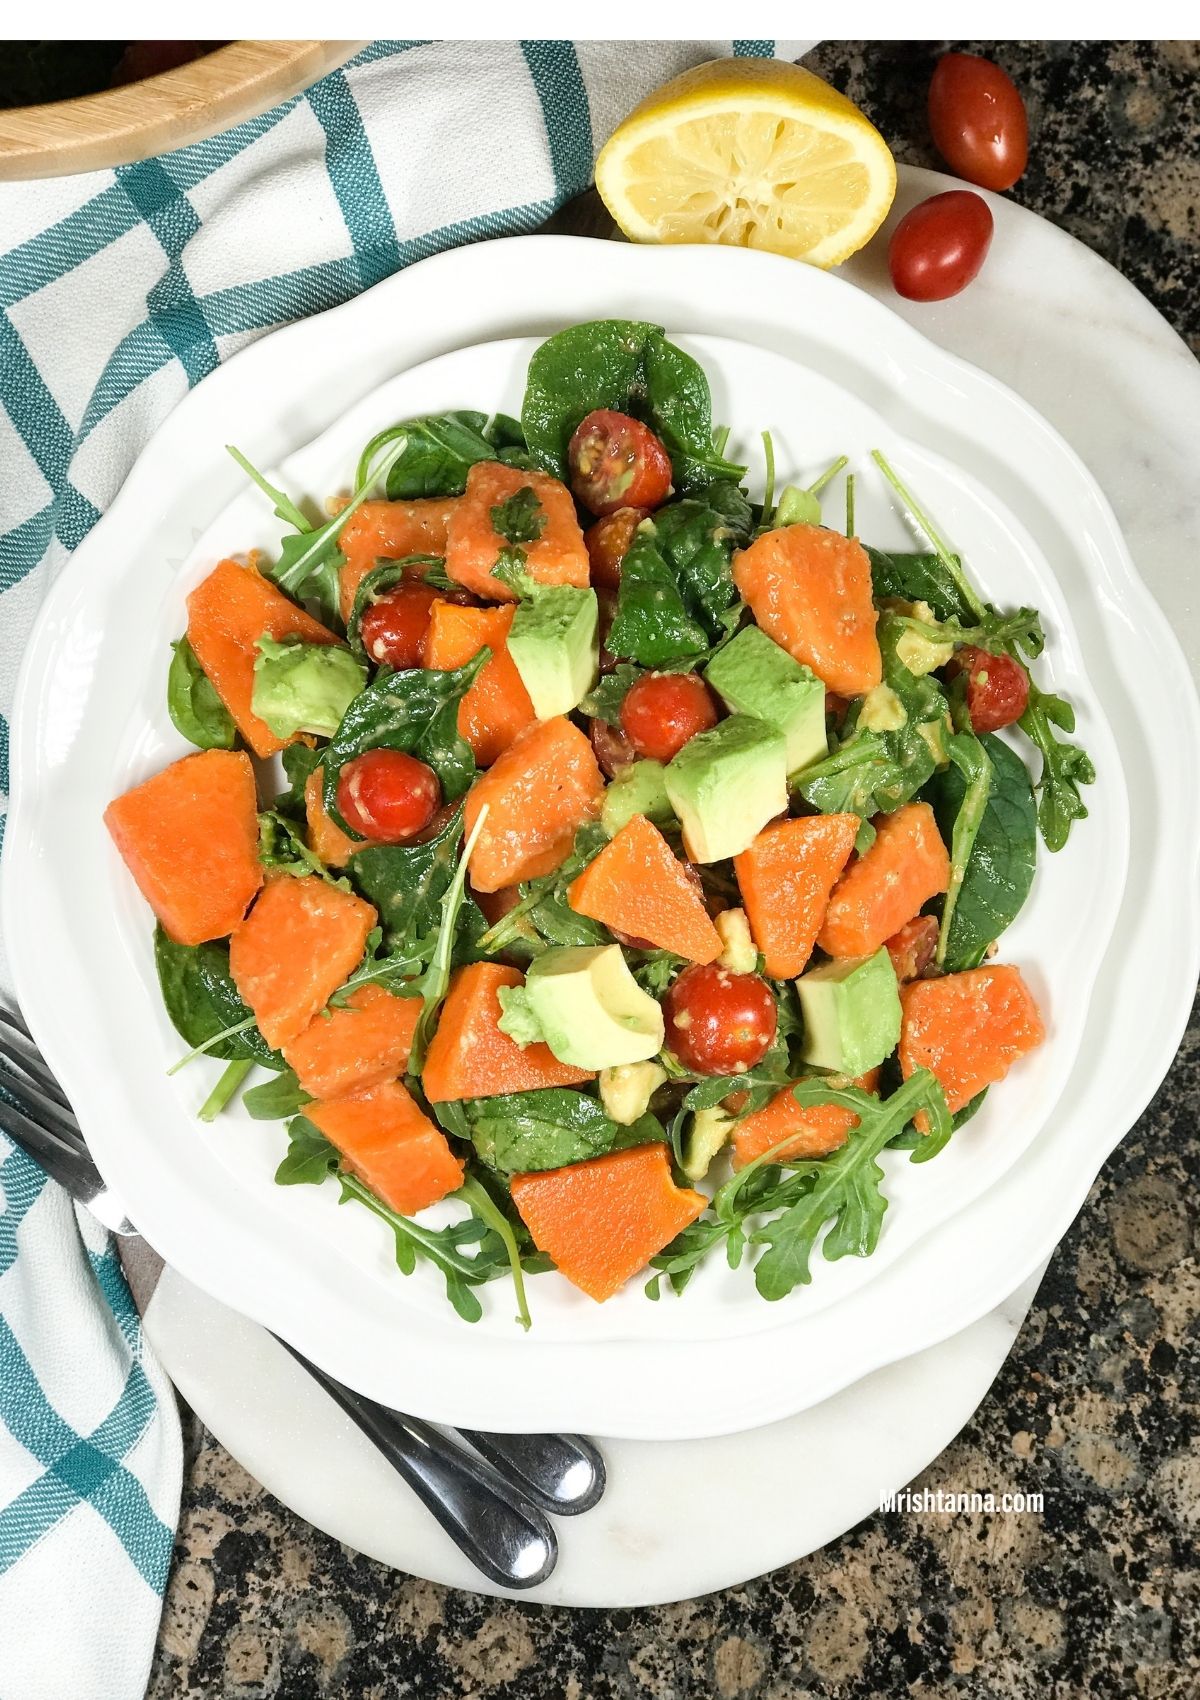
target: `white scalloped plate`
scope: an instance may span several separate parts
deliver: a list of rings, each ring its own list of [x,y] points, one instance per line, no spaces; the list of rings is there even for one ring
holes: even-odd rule
[[[377,1396],[437,1418],[500,1428],[556,1426],[651,1438],[726,1432],[804,1408],[875,1367],[944,1337],[994,1305],[1050,1250],[1105,1155],[1166,1069],[1184,1014],[1196,944],[1195,883],[1186,877],[1196,804],[1172,794],[1166,776],[1189,732],[1186,674],[1094,485],[1070,450],[1028,407],[990,379],[935,349],[895,317],[840,281],[763,257],[717,251],[647,251],[556,237],[489,244],[425,262],[333,313],[265,339],[207,380],[168,421],[50,599],[30,649],[19,695],[16,792],[5,882],[5,922],[20,996],[44,1050],[78,1104],[98,1160],[151,1240],[186,1276],[287,1336],[337,1375]],[[170,754],[157,659],[181,624],[182,596],[215,549],[256,542],[261,509],[219,517],[211,537],[199,535],[234,486],[216,446],[236,436],[259,462],[278,460],[334,420],[330,442],[310,451],[315,479],[348,451],[349,407],[365,395],[352,443],[419,393],[442,405],[516,405],[523,352],[492,350],[411,372],[413,359],[481,336],[533,332],[612,311],[656,317],[676,330],[729,331],[778,355],[695,343],[715,377],[719,412],[742,428],[777,426],[799,470],[872,436],[902,465],[997,598],[1039,601],[1052,631],[1048,676],[1080,703],[1082,733],[1100,762],[1092,817],[1063,858],[1049,859],[1005,953],[1028,964],[1052,1012],[1052,1041],[993,1097],[996,1104],[928,1171],[899,1167],[883,1243],[871,1262],[819,1267],[815,1284],[774,1308],[756,1301],[747,1278],[714,1273],[682,1302],[647,1306],[636,1290],[600,1310],[551,1277],[534,1283],[539,1328],[528,1341],[511,1330],[503,1295],[490,1293],[489,1321],[469,1330],[424,1285],[392,1275],[374,1225],[317,1194],[270,1187],[278,1132],[236,1122],[201,1132],[179,1092],[160,1072],[175,1048],[152,991],[144,917],[103,837],[97,814],[107,797]],[[1179,892],[1166,944],[1122,953],[1120,975],[1099,961],[1123,883],[1127,813],[1120,766],[1096,700],[1107,707],[1132,785],[1150,786]],[[1131,982],[1159,1019],[1127,1042],[1131,1069],[1104,1083],[1105,1033]],[[1155,653],[1136,711],[1114,663],[1114,635],[1128,664]],[[1020,1184],[1049,1145],[1053,1182]],[[408,370],[377,415],[380,376]],[[860,527],[885,543],[883,503]],[[780,330],[783,303],[803,329]],[[704,1396],[680,1401],[688,1379]]]

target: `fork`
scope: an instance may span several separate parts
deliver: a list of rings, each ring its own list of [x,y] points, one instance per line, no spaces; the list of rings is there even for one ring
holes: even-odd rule
[[[460,1428],[473,1451],[460,1447],[434,1425],[368,1399],[326,1374],[285,1341],[280,1342],[370,1439],[415,1492],[466,1557],[490,1580],[511,1589],[534,1587],[549,1577],[557,1561],[557,1537],[544,1512],[575,1514],[594,1507],[605,1489],[605,1463],[589,1439],[573,1435],[504,1435]],[[0,1126],[25,1152],[114,1233],[131,1240],[137,1233],[92,1161],[73,1111],[20,1016],[0,1003]]]

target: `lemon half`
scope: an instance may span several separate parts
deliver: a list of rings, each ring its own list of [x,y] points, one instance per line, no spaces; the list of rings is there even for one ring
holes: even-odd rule
[[[624,234],[636,242],[719,243],[767,250],[826,268],[845,260],[867,242],[887,216],[896,188],[895,162],[882,136],[852,102],[807,70],[778,60],[729,59],[707,62],[668,82],[638,106],[602,148],[596,164],[596,183],[603,200]]]

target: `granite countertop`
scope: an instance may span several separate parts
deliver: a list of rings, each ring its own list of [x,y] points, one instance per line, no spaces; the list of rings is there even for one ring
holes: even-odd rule
[[[412,1579],[351,1552],[280,1507],[185,1411],[186,1470],[179,1540],[150,1691],[155,1700],[278,1700],[550,1696],[564,1700],[709,1700],[961,1696],[1003,1700],[1074,1696],[1189,1700],[1200,1691],[1200,1282],[1194,1178],[1200,1171],[1200,1020],[1160,1093],[1109,1162],[1049,1269],[1015,1348],[976,1416],[914,1486],[1043,1490],[1043,1515],[872,1517],[809,1559],[701,1601],[635,1611],[579,1612],[496,1601]],[[1200,43],[965,43],[1000,58],[1024,90],[1031,119],[1031,164],[1014,197],[1073,232],[1127,274],[1200,354]],[[935,166],[924,119],[924,92],[940,43],[825,44],[805,61],[864,105],[904,161]]]

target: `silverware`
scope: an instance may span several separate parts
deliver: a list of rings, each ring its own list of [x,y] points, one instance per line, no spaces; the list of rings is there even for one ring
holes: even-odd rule
[[[550,1576],[557,1560],[557,1539],[544,1511],[570,1516],[594,1507],[605,1489],[605,1465],[591,1440],[575,1435],[501,1435],[471,1430],[458,1430],[474,1450],[460,1447],[433,1425],[363,1397],[325,1373],[285,1342],[280,1342],[370,1439],[412,1488],[462,1552],[490,1580],[513,1589],[533,1587]],[[0,1004],[0,1127],[47,1172],[115,1233],[131,1238],[137,1233],[91,1159],[74,1113],[19,1015]]]

